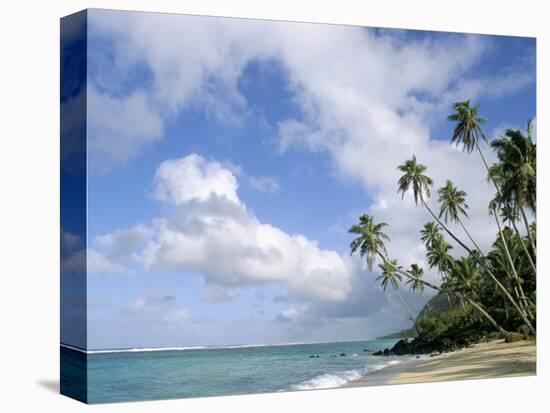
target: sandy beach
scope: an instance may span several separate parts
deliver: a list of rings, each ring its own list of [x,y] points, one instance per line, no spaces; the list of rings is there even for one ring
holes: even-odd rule
[[[501,341],[494,341],[490,342],[477,344],[469,348],[443,354],[425,359],[412,359],[365,376],[355,381],[349,383],[344,387],[358,387],[385,384],[399,384],[443,381],[523,376],[536,374],[536,345],[534,341],[524,341],[513,343],[505,343]]]

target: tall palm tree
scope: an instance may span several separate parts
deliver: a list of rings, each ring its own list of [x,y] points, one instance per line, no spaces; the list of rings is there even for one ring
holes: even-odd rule
[[[501,191],[496,200],[507,205],[515,210],[519,210],[524,223],[531,248],[534,255],[536,255],[536,245],[529,230],[529,222],[525,211],[526,207],[536,214],[536,144],[532,141],[531,130],[531,121],[527,121],[526,136],[518,129],[507,129],[504,136],[491,142],[491,147],[496,150],[499,162],[490,168],[490,177],[500,184]],[[523,246],[528,254],[528,257],[535,272],[536,267],[522,240]],[[519,232],[514,218],[511,222],[519,236]]]
[[[462,144],[464,152],[471,153],[475,148],[478,151],[485,167],[488,175],[496,190],[498,199],[503,199],[503,194],[495,177],[491,175],[491,169],[484,155],[479,142],[480,136],[484,141],[488,142],[487,138],[481,127],[482,123],[486,122],[485,118],[479,115],[479,104],[470,107],[470,100],[453,103],[453,113],[449,115],[447,119],[456,123],[451,140],[451,144],[454,143],[458,146]],[[521,236],[516,227],[517,236]],[[495,214],[495,218],[498,222],[499,217]]]
[[[468,247],[444,225],[431,209],[424,198],[430,198],[430,189],[433,184],[432,179],[425,174],[427,169],[423,164],[417,163],[415,155],[397,168],[404,173],[398,180],[398,193],[401,193],[403,199],[406,192],[412,189],[414,198],[416,205],[420,202],[427,210],[442,228],[460,245],[469,253],[473,251]]]
[[[377,254],[387,255],[385,244],[384,242],[391,240],[382,230],[388,225],[384,222],[376,224],[374,221],[374,217],[366,214],[364,214],[359,217],[359,223],[351,227],[347,232],[359,235],[350,243],[351,255],[359,250],[360,256],[366,258],[367,264],[369,271],[372,271],[373,264]]]
[[[408,278],[405,284],[408,284],[411,291],[419,291],[425,303],[426,307],[430,310],[433,310],[427,299],[424,293],[424,283],[422,282],[422,278],[424,271],[422,267],[415,263],[412,263],[409,272],[414,278]]]
[[[418,334],[421,334],[415,322],[415,319],[412,314],[409,307],[406,303],[399,291],[399,284],[402,280],[402,275],[398,270],[402,270],[402,267],[398,266],[396,260],[388,260],[378,265],[382,272],[376,279],[376,281],[380,281],[384,292],[386,291],[387,285],[391,285],[399,298],[407,314],[408,318],[412,323]]]

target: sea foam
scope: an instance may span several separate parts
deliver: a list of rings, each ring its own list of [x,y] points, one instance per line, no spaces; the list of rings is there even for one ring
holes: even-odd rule
[[[328,373],[320,375],[292,386],[292,389],[297,390],[303,390],[324,389],[341,387],[348,383],[359,379],[371,372],[380,370],[387,367],[401,363],[401,360],[391,360],[384,364],[379,364],[368,366],[358,369],[348,370],[343,372],[330,374]]]

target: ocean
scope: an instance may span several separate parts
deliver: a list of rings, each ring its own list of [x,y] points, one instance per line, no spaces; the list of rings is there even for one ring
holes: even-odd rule
[[[393,346],[396,339],[346,342],[272,345],[236,346],[197,348],[168,348],[104,350],[84,352],[62,346],[61,351],[62,374],[61,387],[63,392],[75,395],[88,389],[87,397],[82,397],[89,403],[99,403],[247,394],[286,391],[331,388],[340,387],[369,373],[400,362],[406,358],[373,356],[372,352]],[[87,362],[87,380],[78,382],[73,379],[79,375],[73,373],[84,370]]]

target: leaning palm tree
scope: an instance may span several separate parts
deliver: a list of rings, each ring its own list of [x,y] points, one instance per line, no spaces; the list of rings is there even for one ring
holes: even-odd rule
[[[481,127],[481,124],[486,122],[487,119],[479,115],[479,111],[480,105],[470,106],[470,100],[457,102],[452,105],[454,112],[447,117],[448,120],[456,123],[450,143],[463,146],[463,150],[470,153],[475,149],[477,149],[487,167],[488,165],[479,145],[479,137],[486,141],[488,141],[486,136]]]
[[[451,180],[447,180],[445,185],[438,190],[440,207],[439,218],[443,218],[444,222],[448,223],[449,221],[458,223],[461,227],[477,250],[483,255],[484,255],[479,247],[467,229],[460,216],[468,217],[467,210],[470,208],[466,202],[466,192],[455,187]]]
[[[364,214],[359,217],[359,223],[351,227],[347,232],[359,235],[350,243],[351,253],[352,254],[359,250],[360,256],[366,258],[367,264],[369,271],[372,271],[373,265],[376,255],[386,255],[386,248],[384,242],[390,240],[388,236],[383,232],[383,228],[387,226],[387,224],[382,222],[377,224],[374,221],[374,217],[366,214]]]
[[[498,199],[503,199],[503,194],[495,177],[491,175],[491,169],[484,155],[479,142],[480,136],[484,141],[488,142],[487,138],[481,127],[482,123],[486,122],[485,118],[479,115],[479,104],[470,107],[470,100],[453,103],[453,113],[446,118],[456,124],[451,140],[451,144],[462,145],[464,152],[471,153],[475,148],[480,155],[489,177],[496,189]],[[495,214],[495,218],[498,222],[499,217]],[[518,236],[522,235],[516,229]]]
[[[415,322],[415,318],[413,316],[409,307],[406,303],[399,291],[399,284],[402,280],[402,276],[399,270],[402,270],[402,267],[398,266],[396,260],[387,260],[378,265],[382,272],[376,279],[376,281],[380,281],[384,292],[386,291],[387,285],[391,285],[396,293],[402,304],[407,314],[408,318],[412,323],[418,334],[421,334]]]
[[[398,193],[401,193],[403,199],[406,192],[412,189],[414,199],[416,206],[420,202],[427,210],[442,228],[460,245],[469,253],[473,251],[461,241],[455,234],[450,231],[447,227],[431,209],[424,198],[430,198],[430,189],[433,184],[432,179],[425,174],[427,167],[417,162],[415,155],[397,168],[404,173],[398,180]]]
[[[490,177],[499,184],[501,190],[495,200],[520,213],[524,223],[533,255],[536,255],[536,246],[529,230],[529,224],[525,208],[529,208],[532,212],[536,213],[536,145],[531,138],[531,122],[527,121],[526,136],[518,129],[507,129],[504,136],[491,142],[491,147],[496,150],[499,163],[490,167]],[[536,273],[536,267],[523,241],[521,241],[532,267]],[[516,225],[516,219],[510,220],[517,234],[520,235]]]
[[[425,305],[429,310],[433,310],[427,299],[424,293],[424,283],[422,282],[422,278],[424,271],[422,267],[415,263],[412,263],[409,272],[414,278],[408,278],[405,284],[408,284],[411,291],[419,291],[425,303]]]

